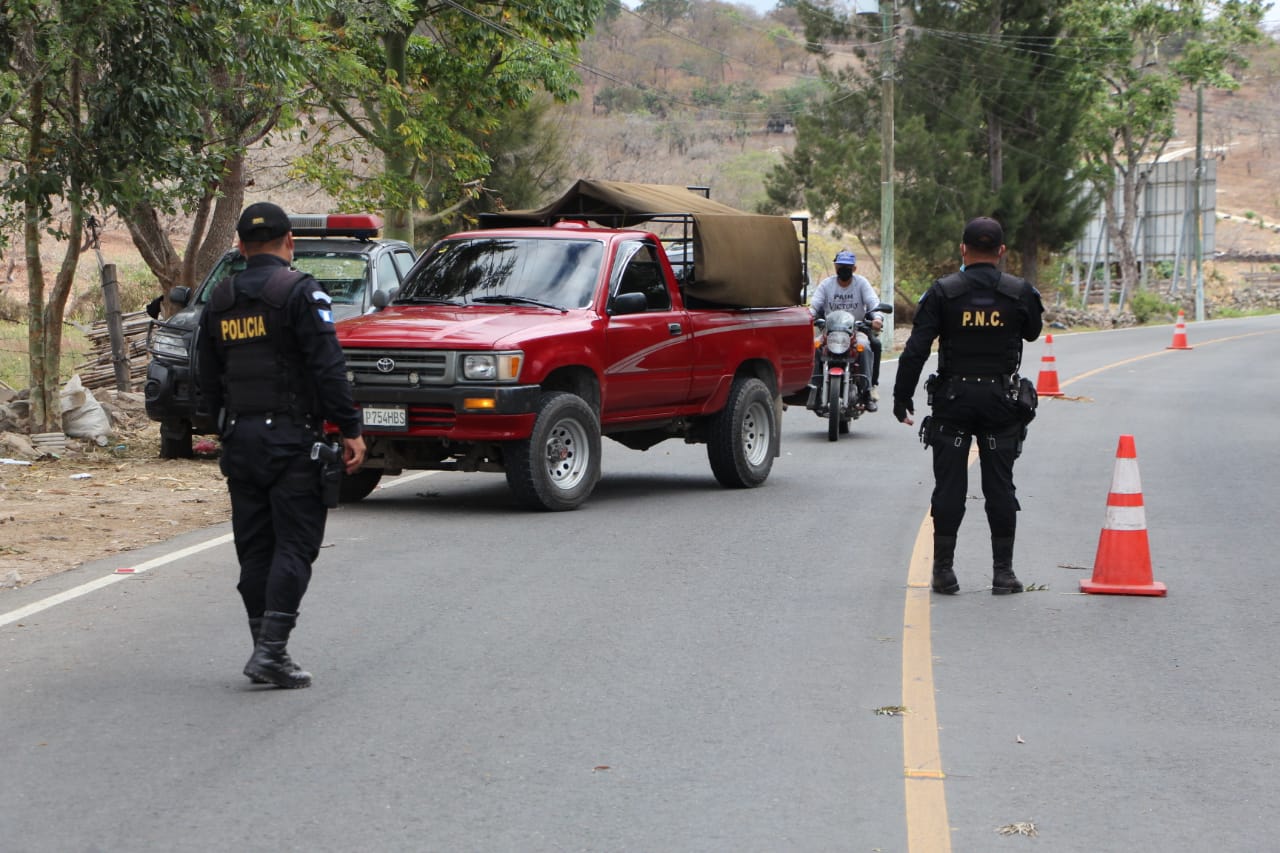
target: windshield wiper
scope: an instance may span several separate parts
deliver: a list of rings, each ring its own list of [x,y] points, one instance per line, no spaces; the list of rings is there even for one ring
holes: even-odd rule
[[[475,303],[502,304],[516,304],[529,305],[551,309],[565,313],[568,309],[551,303],[523,296],[509,295],[489,295],[485,296],[473,297],[471,301]]]

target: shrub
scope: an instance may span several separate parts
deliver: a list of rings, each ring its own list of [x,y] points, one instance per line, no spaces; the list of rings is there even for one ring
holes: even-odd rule
[[[1130,309],[1139,323],[1144,324],[1156,317],[1176,313],[1176,306],[1163,300],[1159,295],[1150,291],[1137,291],[1130,299]]]

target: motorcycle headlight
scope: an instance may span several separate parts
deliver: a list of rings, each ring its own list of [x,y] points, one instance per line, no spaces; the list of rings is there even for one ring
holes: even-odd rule
[[[832,330],[827,333],[826,342],[827,349],[834,354],[843,354],[849,351],[851,343],[851,336],[849,332],[840,330]]]
[[[153,354],[166,356],[173,359],[186,360],[189,354],[189,350],[187,337],[178,333],[163,331],[156,331],[151,340],[151,349]]]

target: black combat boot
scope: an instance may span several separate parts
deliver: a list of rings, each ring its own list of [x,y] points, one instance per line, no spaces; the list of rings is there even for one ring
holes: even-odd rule
[[[1014,573],[1012,567],[1014,542],[1014,538],[992,538],[993,572],[992,591],[993,595],[1003,595],[1021,592],[1025,589]]]
[[[310,686],[312,678],[310,674],[300,669],[291,659],[286,650],[288,638],[296,623],[297,614],[266,611],[262,618],[256,647],[244,670],[244,674],[252,679],[258,678],[282,688],[302,688]]]
[[[953,559],[957,536],[940,537],[934,536],[934,552],[932,570],[932,589],[936,592],[947,594],[955,594],[959,589],[959,584],[953,569]]]
[[[252,646],[256,649],[260,632],[262,619],[261,617],[249,617],[248,621],[251,632]],[[264,684],[271,683],[259,676],[248,676],[252,682],[256,684]]]

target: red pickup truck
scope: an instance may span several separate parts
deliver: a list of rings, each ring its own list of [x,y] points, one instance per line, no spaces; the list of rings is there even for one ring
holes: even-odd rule
[[[712,473],[727,488],[755,487],[764,483],[779,452],[782,399],[807,388],[813,360],[813,326],[802,303],[805,236],[789,218],[744,214],[681,187],[582,181],[555,203],[539,210],[494,215],[478,230],[447,236],[422,255],[393,297],[373,313],[343,321],[337,326],[370,454],[363,470],[342,480],[342,500],[362,500],[384,476],[414,469],[505,472],[509,486],[522,505],[545,510],[574,510],[588,498],[601,474],[601,435],[640,451],[672,437],[706,445]]]

